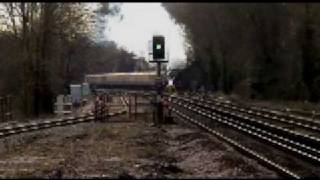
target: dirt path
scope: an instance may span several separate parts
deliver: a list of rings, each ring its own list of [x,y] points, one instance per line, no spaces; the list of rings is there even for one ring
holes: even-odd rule
[[[253,161],[248,159],[216,139],[204,133],[199,133],[199,130],[178,125],[167,125],[160,129],[149,125],[144,117],[139,117],[136,122],[88,123],[46,130],[33,134],[9,138],[2,142],[4,150],[0,154],[0,177],[5,178],[26,178],[30,177],[51,178],[111,177],[115,178],[120,177],[149,178],[183,178],[200,177],[223,178],[273,178],[278,176],[274,173],[258,165]],[[114,120],[122,121],[126,117],[124,116]],[[14,140],[17,143],[7,143]]]

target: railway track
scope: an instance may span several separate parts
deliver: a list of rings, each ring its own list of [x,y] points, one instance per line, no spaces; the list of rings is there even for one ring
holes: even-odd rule
[[[280,118],[273,116],[266,116],[260,112],[260,114],[252,109],[248,110],[240,107],[236,107],[228,104],[228,105],[222,103],[209,101],[199,98],[193,98],[174,96],[170,96],[169,101],[172,103],[174,112],[179,112],[182,117],[183,111],[178,111],[175,107],[184,108],[184,111],[195,113],[220,124],[239,132],[243,133],[261,141],[265,142],[284,151],[297,155],[304,160],[311,161],[314,163],[320,164],[319,138],[299,131],[293,131],[287,128],[282,127],[274,121],[270,122],[263,121],[259,118],[267,118],[267,117],[275,119]],[[282,167],[278,164],[274,162],[270,164],[271,160],[262,160],[256,156],[254,157],[265,164],[267,164],[283,174],[295,178],[299,178],[300,176]],[[210,131],[214,131],[213,129],[198,120],[193,119],[193,123],[198,124],[196,125],[203,124],[200,126],[206,126],[206,129]],[[294,125],[300,128],[306,128],[296,123]],[[190,120],[190,116],[186,119]],[[245,110],[248,113],[244,113]]]
[[[243,113],[257,117],[269,119],[290,125],[293,125],[293,127],[298,127],[303,128],[307,130],[311,130],[319,134],[320,130],[320,121],[315,120],[310,118],[300,116],[289,114],[284,114],[280,112],[272,110],[266,108],[254,107],[249,107],[241,106],[231,102],[225,102],[212,99],[208,100],[199,96],[195,99],[204,103],[205,103],[216,106],[224,107],[224,108]]]
[[[172,111],[176,113],[177,113],[177,115],[195,124],[209,132],[219,138],[235,147],[245,153],[253,157],[261,162],[266,165],[272,168],[273,169],[275,169],[282,174],[288,177],[292,177],[297,179],[301,179],[302,177],[297,174],[266,158],[262,156],[253,150],[246,147],[229,138],[221,133],[220,133],[202,123],[186,115],[180,111],[174,108],[171,108]]]
[[[310,118],[291,114],[287,114],[279,111],[271,110],[263,107],[249,106],[251,107],[236,104],[229,101],[221,101],[213,99],[204,99],[203,96],[194,96],[193,99],[196,98],[196,99],[209,104],[223,106],[227,108],[230,108],[236,111],[244,113],[250,114],[264,118],[267,118],[283,122],[284,123],[291,125],[293,125],[305,128],[309,130],[313,130],[317,132],[320,132],[320,121]]]
[[[12,135],[28,132],[44,129],[52,128],[54,127],[71,125],[81,123],[93,121],[95,121],[95,117],[93,113],[91,112],[84,115],[83,115],[75,117],[69,117],[61,119],[48,120],[41,122],[35,122],[24,124],[19,124],[12,126],[8,126],[0,129],[0,138],[6,137]],[[119,115],[123,114],[127,111],[123,110],[120,110],[120,111],[108,113],[105,118],[113,117]]]
[[[287,142],[308,150],[313,151],[317,154],[318,157],[313,159],[320,163],[320,151],[314,148],[320,145],[320,139],[314,136],[307,134],[302,133],[298,131],[295,131],[279,126],[279,124],[272,123],[268,122],[241,114],[236,113],[231,110],[226,110],[217,106],[213,106],[209,104],[198,102],[200,101],[193,101],[189,99],[183,98],[182,100],[191,104],[194,104],[205,109],[210,110],[213,114],[214,115],[219,116],[220,114],[226,117],[232,118],[234,121],[237,120],[242,120],[242,124],[245,124],[253,126],[257,128],[264,129],[283,137],[285,136],[294,138],[296,142],[287,140]]]

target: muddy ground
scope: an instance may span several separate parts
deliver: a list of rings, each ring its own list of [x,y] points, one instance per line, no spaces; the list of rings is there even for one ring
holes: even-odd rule
[[[150,117],[139,116],[135,121],[128,122],[126,116],[116,117],[112,122],[101,123],[94,122],[55,128],[8,137],[0,140],[0,178],[90,178],[94,177],[117,178],[235,178],[277,178],[277,174],[261,166],[210,135],[190,126],[178,124],[166,125],[159,128],[150,126]]]

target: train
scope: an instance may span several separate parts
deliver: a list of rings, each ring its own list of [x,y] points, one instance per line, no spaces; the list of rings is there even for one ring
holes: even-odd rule
[[[152,71],[150,72],[119,72],[111,73],[93,74],[89,74],[85,76],[85,82],[89,84],[91,90],[92,89],[114,89],[135,90],[155,90],[156,88],[155,83],[156,85],[156,81],[161,81],[161,82],[165,87],[168,83],[168,81],[166,77],[162,77],[161,79],[158,78],[156,72]]]

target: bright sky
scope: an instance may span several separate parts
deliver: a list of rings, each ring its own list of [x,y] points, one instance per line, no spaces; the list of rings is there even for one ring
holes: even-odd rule
[[[116,42],[119,46],[124,48],[148,59],[148,41],[151,40],[153,35],[164,35],[166,42],[166,51],[169,52],[169,67],[179,62],[177,60],[185,60],[184,37],[184,33],[181,27],[177,25],[171,20],[169,15],[166,10],[162,7],[160,3],[123,3],[121,7],[121,14],[124,16],[121,22],[119,17],[112,17],[108,19],[108,27],[106,30],[106,35],[108,39]]]

